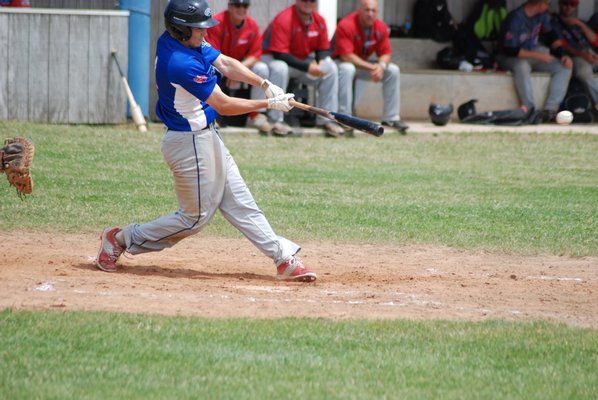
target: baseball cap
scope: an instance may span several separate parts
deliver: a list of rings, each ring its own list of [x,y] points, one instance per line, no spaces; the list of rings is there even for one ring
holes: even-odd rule
[[[566,4],[572,6],[578,6],[579,4],[579,0],[559,0],[559,3],[562,4]]]
[[[250,5],[250,0],[229,0],[228,3],[229,4],[245,4]]]

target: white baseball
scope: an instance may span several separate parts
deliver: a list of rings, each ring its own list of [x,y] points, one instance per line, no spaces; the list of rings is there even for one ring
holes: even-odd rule
[[[567,110],[563,110],[556,115],[556,122],[561,125],[567,125],[571,124],[573,120],[573,113]]]

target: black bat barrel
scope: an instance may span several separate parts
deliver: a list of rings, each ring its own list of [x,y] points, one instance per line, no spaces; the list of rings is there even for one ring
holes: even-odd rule
[[[383,135],[384,131],[384,127],[381,125],[367,120],[352,116],[340,113],[330,112],[330,113],[334,118],[338,122],[355,129],[360,130],[378,137]]]

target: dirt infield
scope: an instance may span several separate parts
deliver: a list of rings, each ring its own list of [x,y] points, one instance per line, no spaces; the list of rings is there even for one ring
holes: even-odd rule
[[[94,261],[100,241],[96,235],[77,235],[10,232],[0,234],[2,257],[0,261],[0,308],[33,309],[92,310],[214,317],[253,317],[270,318],[288,316],[340,319],[355,318],[482,320],[488,319],[557,321],[576,326],[598,328],[598,257],[518,256],[456,250],[450,248],[426,246],[397,247],[361,244],[303,242],[302,259],[320,275],[315,284],[276,282],[274,265],[245,239],[228,239],[196,236],[160,253],[121,258],[121,269],[116,273],[106,273],[95,269]]]

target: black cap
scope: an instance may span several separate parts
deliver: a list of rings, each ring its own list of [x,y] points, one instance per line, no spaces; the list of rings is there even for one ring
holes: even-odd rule
[[[229,0],[228,4],[245,4],[250,5],[250,0]]]

